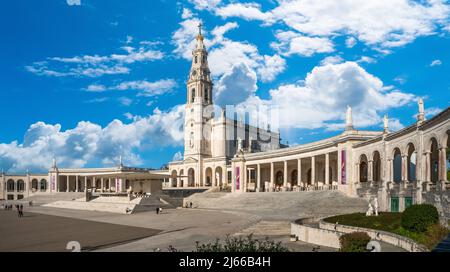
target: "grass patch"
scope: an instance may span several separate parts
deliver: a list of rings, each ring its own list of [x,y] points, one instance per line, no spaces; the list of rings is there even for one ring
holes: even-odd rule
[[[379,214],[379,216],[367,216],[363,213],[357,213],[341,215],[325,218],[323,221],[334,224],[338,221],[338,224],[373,229],[380,230],[394,233],[411,239],[431,250],[449,233],[448,229],[438,224],[431,225],[425,232],[414,232],[404,229],[401,225],[401,221],[402,213],[396,213],[384,212]]]

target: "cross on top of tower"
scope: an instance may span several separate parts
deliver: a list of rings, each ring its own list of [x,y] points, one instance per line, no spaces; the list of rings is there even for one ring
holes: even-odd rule
[[[202,35],[201,31],[202,29],[203,24],[200,22],[197,27],[198,27],[199,31],[199,35]]]

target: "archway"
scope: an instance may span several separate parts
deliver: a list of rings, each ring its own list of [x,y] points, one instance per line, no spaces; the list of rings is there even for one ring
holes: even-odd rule
[[[221,186],[223,185],[222,178],[222,168],[220,167],[216,167],[215,172],[215,185],[217,186]]]
[[[368,163],[367,156],[364,154],[363,153],[360,157],[359,166],[359,182],[367,182],[368,180]]]
[[[171,179],[170,177],[171,183],[170,187],[177,187],[177,171],[175,170],[173,170],[171,174]]]
[[[439,158],[438,143],[436,139],[434,138],[431,139],[431,143],[430,152],[431,152],[430,157],[430,180],[432,183],[436,183],[439,179]]]
[[[101,187],[101,180],[100,179],[96,179],[95,182],[95,188],[98,189],[104,189],[102,188]]]
[[[402,176],[402,162],[401,153],[399,149],[397,148],[394,149],[393,158],[393,181],[397,183],[401,182]]]
[[[408,181],[412,182],[416,181],[416,170],[417,160],[416,156],[415,147],[411,142],[409,145],[408,143],[407,154],[407,175]]]
[[[41,179],[40,184],[40,191],[46,191],[47,189],[47,183],[46,179]]]
[[[277,171],[275,178],[275,186],[278,187],[282,187],[283,185],[283,173],[280,169],[280,171]]]
[[[17,181],[17,191],[20,192],[25,191],[25,183],[24,181],[20,179],[20,180]]]
[[[379,152],[377,151],[376,150],[373,154],[373,166],[372,173],[373,171],[372,177],[374,182],[381,182],[381,157]]]
[[[7,182],[7,191],[9,192],[13,192],[15,189],[15,184],[14,180],[10,179]]]
[[[311,185],[312,181],[312,170],[310,167],[307,172],[307,180],[306,180],[308,185]]]
[[[32,179],[32,189],[33,191],[37,191],[38,189],[38,180],[36,179]]]
[[[207,167],[205,171],[205,181],[204,186],[212,186],[212,169],[209,167]]]
[[[188,171],[188,186],[190,186],[194,187],[195,185],[195,172],[193,168],[190,168]]]

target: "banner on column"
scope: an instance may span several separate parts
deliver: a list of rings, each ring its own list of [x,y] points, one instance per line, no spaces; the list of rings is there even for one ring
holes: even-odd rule
[[[236,186],[236,190],[239,190],[240,188],[240,169],[241,168],[237,167],[235,169],[235,174]]]
[[[54,191],[56,190],[56,186],[55,177],[54,175],[51,175],[51,190]]]
[[[341,150],[341,182],[342,184],[346,184],[346,150]]]
[[[121,192],[122,190],[122,179],[118,178],[115,178],[115,184],[116,192]]]

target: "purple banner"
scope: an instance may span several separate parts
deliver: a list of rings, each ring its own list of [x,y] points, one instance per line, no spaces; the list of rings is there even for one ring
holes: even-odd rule
[[[341,184],[346,184],[346,152],[345,150],[341,150]]]
[[[240,188],[240,168],[238,167],[236,167],[235,170],[236,187],[236,190],[239,190]]]

